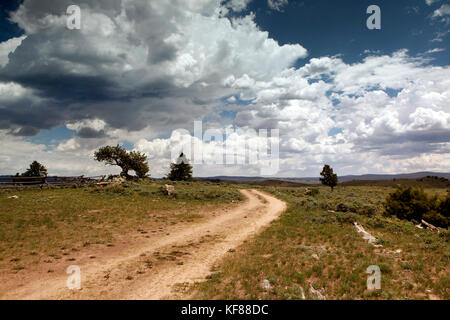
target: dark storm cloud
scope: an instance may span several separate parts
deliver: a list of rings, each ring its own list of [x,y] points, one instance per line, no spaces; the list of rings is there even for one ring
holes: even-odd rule
[[[428,153],[446,153],[449,151],[443,149],[443,144],[450,142],[450,131],[442,128],[428,131],[411,131],[401,134],[374,134],[369,138],[355,140],[358,151],[376,151],[382,155],[406,155]]]
[[[44,56],[40,54],[39,50],[44,42],[52,35],[45,31],[43,34],[28,36],[10,57],[9,64],[0,71],[0,82],[13,82],[32,90],[33,94],[41,99],[23,99],[11,102],[5,101],[0,104],[0,127],[6,128],[25,125],[35,130],[20,130],[16,134],[28,135],[41,129],[50,129],[66,122],[89,117],[96,117],[107,120],[112,127],[139,130],[150,124],[149,111],[167,111],[168,107],[159,100],[173,96],[181,98],[188,90],[174,86],[172,77],[160,76],[139,84],[140,79],[144,79],[148,73],[144,70],[131,71],[121,74],[111,74],[107,72],[97,72],[97,74],[81,74],[69,71],[72,65],[91,67],[99,65],[106,65],[120,62],[121,56],[116,59],[101,57],[81,51],[82,54],[62,52],[55,50],[56,44],[51,45],[51,49],[56,52],[50,56]],[[76,35],[75,39],[68,36],[68,41],[78,45],[82,44],[84,40]]]
[[[442,128],[443,129],[438,129],[423,131],[408,131],[401,134],[391,133],[393,134],[385,133],[376,133],[369,138],[371,139],[358,139],[357,141],[362,145],[370,141],[370,145],[383,145],[387,143],[394,143],[399,144],[409,142],[437,143],[450,142],[450,130]]]
[[[450,151],[444,147],[442,143],[433,143],[419,144],[412,142],[409,142],[401,144],[395,144],[385,145],[379,152],[380,155],[387,156],[398,156],[409,157],[410,155],[425,154],[430,154],[435,153],[440,154],[447,153]]]
[[[148,62],[151,64],[156,64],[167,61],[171,61],[175,59],[177,50],[174,46],[166,44],[164,41],[154,39],[157,40],[152,42],[152,48],[149,52],[148,57]]]
[[[41,74],[1,77],[6,81],[13,81],[27,88],[34,89],[38,96],[50,99],[54,99],[62,103],[57,106],[61,112],[65,108],[64,106],[72,102],[91,102],[107,100],[119,99],[124,97],[116,96],[119,93],[113,89],[118,89],[113,82],[108,79],[100,77],[90,76],[64,75],[63,74],[57,75],[43,73]]]
[[[50,129],[65,122],[94,117],[107,120],[112,128],[126,128],[130,130],[138,130],[148,125],[153,118],[161,119],[161,117],[152,117],[150,112],[167,111],[168,107],[158,100],[185,96],[187,89],[175,86],[173,77],[162,74],[155,70],[159,64],[176,59],[176,48],[161,40],[175,28],[168,16],[158,15],[152,11],[148,2],[138,1],[129,4],[126,10],[126,18],[133,22],[136,32],[127,34],[127,42],[120,44],[121,39],[119,34],[113,34],[119,43],[113,39],[103,38],[101,33],[91,29],[86,33],[70,30],[65,27],[65,23],[58,23],[43,27],[46,17],[50,14],[57,16],[64,15],[65,11],[72,1],[43,1],[24,1],[25,10],[20,10],[13,14],[13,19],[26,30],[32,31],[9,58],[9,62],[0,72],[0,83],[14,82],[30,90],[37,99],[33,101],[25,100],[8,102],[4,100],[0,105],[0,127],[5,128],[27,125],[27,129],[16,131],[16,134],[28,135],[40,129]],[[83,11],[86,7],[91,12],[106,14],[114,22],[121,10],[121,0],[85,1],[77,1]],[[123,69],[134,57],[136,45],[147,46],[147,67],[128,70]],[[177,109],[171,116],[176,117]],[[115,33],[124,32],[119,29]]]
[[[89,139],[96,138],[103,138],[107,137],[107,135],[104,130],[96,130],[92,128],[88,127],[83,127],[77,132],[77,136],[81,138]]]
[[[25,0],[22,5],[26,7],[26,11],[23,14],[28,22],[34,22],[47,16],[48,14],[59,15],[66,13],[68,6],[76,4],[82,8],[82,9],[88,7],[103,13],[112,15],[120,13],[122,0],[98,0],[94,1],[88,0],[78,0],[74,2],[73,0],[41,0],[37,1],[33,0]]]
[[[149,127],[154,131],[165,131],[183,127],[192,127],[193,120],[200,120],[213,111],[221,97],[235,93],[235,89],[223,87],[223,80],[232,74],[237,79],[246,74],[265,78],[282,70],[307,53],[301,45],[279,46],[256,28],[251,18],[235,23],[218,15],[218,1],[190,1],[104,0],[60,1],[46,0],[40,1],[26,0],[12,15],[12,20],[24,30],[27,37],[9,56],[9,62],[0,72],[0,84],[11,82],[19,85],[27,91],[29,102],[11,95],[11,102],[4,98],[0,105],[0,127],[21,132],[16,126],[25,126],[37,129],[49,129],[65,124],[88,119],[100,119],[106,122],[106,129],[126,129],[134,131]],[[81,7],[81,30],[68,30],[66,26],[66,8],[74,3]],[[256,61],[266,61],[266,56],[273,57],[262,65]],[[240,49],[244,43],[247,47],[244,51]]]
[[[34,136],[38,134],[40,130],[36,128],[32,127],[25,126],[21,128],[16,132],[12,132],[13,135],[18,136]]]
[[[10,57],[8,65],[0,71],[0,81],[17,83],[27,88],[34,89],[38,95],[47,98],[58,100],[66,104],[72,101],[93,101],[117,98],[121,93],[120,86],[104,74],[92,75],[73,72],[74,65],[85,66],[100,64],[111,64],[117,61],[86,53],[82,54],[72,53],[63,54],[57,50],[58,43],[49,43],[52,34],[47,31],[42,34],[28,36]],[[83,45],[83,39],[78,36],[67,38],[66,42],[75,47]],[[43,55],[39,52],[45,42],[49,42],[44,48],[48,50],[48,55]],[[62,30],[63,34],[69,30]]]
[[[0,103],[0,129],[8,129],[15,135],[31,136],[37,134],[40,130],[53,128],[61,124],[65,118],[69,117],[69,114],[58,112],[58,105],[48,101],[44,103],[30,99],[26,98],[8,102],[8,101]],[[76,118],[76,115],[70,114],[71,117]],[[22,127],[22,129],[17,130],[18,127]]]

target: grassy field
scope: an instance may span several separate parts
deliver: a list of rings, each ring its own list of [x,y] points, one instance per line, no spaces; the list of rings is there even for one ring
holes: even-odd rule
[[[450,299],[450,273],[448,268],[450,256],[450,235],[447,230],[440,233],[416,228],[412,223],[384,217],[382,204],[386,196],[392,189],[388,187],[337,187],[333,193],[327,188],[319,187],[319,194],[306,196],[304,188],[261,188],[288,202],[288,209],[281,218],[253,240],[245,243],[220,264],[216,271],[206,282],[196,285],[194,289],[196,298],[205,299],[302,299],[303,293],[308,300],[316,297],[309,292],[310,285],[329,299]],[[381,272],[381,290],[368,291],[366,283],[368,275],[364,272],[371,265],[379,265]],[[353,225],[354,220],[358,222],[377,238],[382,247],[377,248],[365,241]],[[445,189],[428,189],[427,192],[445,195]],[[270,288],[262,289],[260,283],[265,279],[269,281]]]
[[[383,204],[387,194],[394,189],[386,186],[338,186],[333,193],[326,187],[311,187],[307,194],[304,187],[255,186],[207,182],[178,183],[176,195],[167,197],[160,191],[164,182],[154,182],[130,183],[126,186],[69,188],[59,189],[0,191],[0,269],[16,272],[50,258],[59,259],[70,250],[76,251],[88,246],[109,246],[119,236],[145,229],[154,230],[167,225],[200,221],[202,211],[242,199],[238,189],[252,187],[271,193],[289,204],[287,211],[266,230],[230,253],[218,266],[208,280],[191,288],[197,299],[290,299],[315,298],[310,291],[310,286],[319,291],[328,299],[450,299],[450,273],[448,268],[450,256],[450,233],[419,229],[409,222],[383,216]],[[366,290],[367,268],[371,265],[378,265],[381,270],[381,290],[370,291]],[[355,220],[378,239],[379,248],[367,243],[352,225]],[[446,188],[428,188],[427,193],[444,196]],[[271,288],[262,289],[259,283],[268,279]],[[8,199],[12,195],[17,195],[19,199]]]
[[[93,245],[110,245],[114,240],[116,235],[121,235],[144,228],[153,228],[181,222],[193,222],[202,217],[197,212],[236,200],[241,200],[242,196],[237,189],[212,183],[180,183],[176,185],[176,194],[168,197],[160,191],[164,182],[150,182],[148,183],[129,183],[126,187],[114,186],[101,188],[94,186],[78,188],[53,189],[5,190],[0,191],[0,269],[14,270],[18,271],[25,268],[31,263],[38,263],[50,257],[58,259],[68,250],[75,251],[82,247]],[[19,199],[8,199],[12,195],[17,195]]]
[[[403,179],[381,180],[356,180],[352,181],[344,182],[339,185],[344,186],[361,186],[384,187],[394,187],[399,184],[403,186],[409,186],[427,188],[431,189],[434,188],[450,188],[450,181],[444,178],[432,177],[423,177],[425,178],[411,179]]]

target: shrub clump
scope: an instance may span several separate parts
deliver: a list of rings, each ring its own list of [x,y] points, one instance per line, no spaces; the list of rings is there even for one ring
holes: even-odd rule
[[[90,192],[94,193],[99,193],[113,195],[122,195],[120,196],[131,195],[133,192],[125,185],[109,185],[105,187],[97,187]]]
[[[339,203],[336,207],[336,211],[340,212],[344,212],[344,213],[349,211],[349,207],[345,204],[343,203]]]
[[[353,223],[357,221],[357,217],[354,213],[348,212],[347,213],[341,212],[337,212],[336,215],[336,220],[342,224],[349,223]]]
[[[385,211],[386,215],[392,216],[411,221],[420,221],[423,219],[436,226],[446,228],[449,226],[450,218],[448,207],[449,199],[449,192],[445,200],[439,201],[438,196],[428,196],[422,188],[414,187],[404,187],[399,185],[394,191],[387,196],[385,204]]]
[[[363,207],[358,210],[358,214],[359,214],[370,217],[375,215],[377,210],[376,211],[376,207],[372,205],[364,205]]]
[[[312,188],[308,190],[304,193],[308,196],[313,196],[313,197],[320,194],[320,193],[319,189],[315,188]]]

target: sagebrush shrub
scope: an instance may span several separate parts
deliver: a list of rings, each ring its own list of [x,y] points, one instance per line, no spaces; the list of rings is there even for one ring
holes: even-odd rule
[[[346,223],[352,223],[357,221],[357,216],[353,213],[349,212],[345,213],[341,212],[337,212],[336,215],[336,217],[337,221],[343,224]]]
[[[320,193],[319,189],[315,188],[313,188],[309,190],[306,193],[306,195],[311,196],[315,196],[320,194]]]
[[[450,218],[450,190],[448,190],[447,193],[446,198],[442,200],[439,206],[439,211],[444,217],[449,218]]]
[[[387,196],[385,206],[386,213],[389,215],[394,215],[401,219],[412,220],[420,221],[425,213],[429,212],[431,210],[429,198],[422,188],[408,187],[398,186],[396,190]]]
[[[447,228],[449,224],[448,207],[448,193],[446,199],[439,201],[438,196],[428,196],[422,188],[414,187],[404,187],[399,185],[392,193],[387,196],[385,204],[385,213],[388,215],[392,215],[397,217],[400,219],[412,220],[420,222],[423,219],[432,224],[441,227]]]
[[[336,208],[336,211],[341,212],[348,212],[349,210],[349,209],[347,205],[343,203],[339,203]]]

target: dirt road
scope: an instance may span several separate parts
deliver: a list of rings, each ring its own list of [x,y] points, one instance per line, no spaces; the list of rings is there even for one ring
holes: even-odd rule
[[[217,262],[232,251],[247,239],[269,224],[285,210],[287,204],[270,195],[254,190],[240,190],[247,199],[243,203],[227,208],[218,209],[211,212],[200,222],[187,227],[182,225],[172,226],[165,230],[166,234],[137,240],[124,246],[117,246],[108,250],[81,253],[73,262],[61,261],[50,273],[47,267],[25,270],[20,277],[12,277],[0,279],[0,299],[173,299],[190,298],[183,289],[188,284],[205,279]],[[69,290],[66,283],[69,276],[66,272],[68,265],[78,265],[81,273],[81,290]]]

